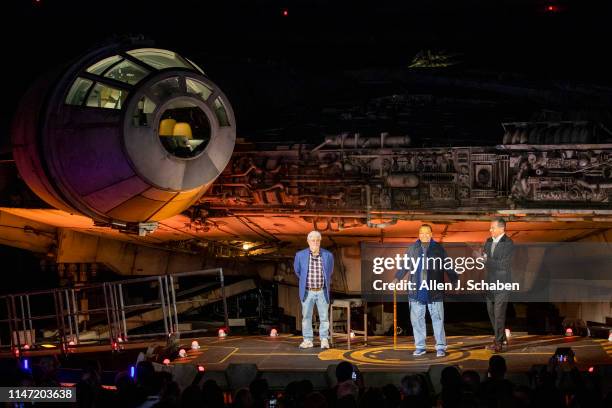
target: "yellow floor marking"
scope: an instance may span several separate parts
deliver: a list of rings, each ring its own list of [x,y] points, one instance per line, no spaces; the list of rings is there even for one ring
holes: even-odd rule
[[[223,363],[239,350],[239,348],[233,348],[233,350],[221,360],[217,362],[208,362],[205,364],[221,364]]]

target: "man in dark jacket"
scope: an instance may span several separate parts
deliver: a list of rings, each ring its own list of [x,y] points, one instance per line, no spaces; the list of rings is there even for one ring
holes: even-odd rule
[[[451,269],[445,269],[447,255],[442,245],[432,239],[432,229],[430,225],[424,224],[419,229],[419,239],[407,249],[407,257],[416,260],[420,258],[415,270],[399,269],[395,276],[396,281],[402,279],[406,273],[410,272],[409,278],[412,286],[409,291],[410,315],[416,349],[412,355],[419,356],[426,354],[426,326],[425,317],[427,308],[431,317],[436,343],[437,357],[444,357],[446,353],[446,341],[444,327],[443,291],[436,287],[444,282],[445,271],[454,286],[457,280],[457,274]]]
[[[492,221],[490,225],[490,230],[491,237],[487,239],[483,249],[487,271],[487,281],[494,284],[498,281],[504,283],[511,283],[511,267],[514,248],[513,242],[505,233],[506,223],[504,219],[499,218]],[[496,352],[502,351],[504,341],[506,341],[505,328],[506,311],[509,297],[509,292],[504,290],[499,291],[488,291],[486,297],[487,309],[493,329],[495,338],[493,344],[487,347],[487,348]]]

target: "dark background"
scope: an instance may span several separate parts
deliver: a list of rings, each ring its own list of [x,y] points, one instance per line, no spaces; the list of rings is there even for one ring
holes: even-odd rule
[[[528,0],[483,1],[387,0],[284,0],[156,1],[128,0],[120,1],[10,0],[3,3],[2,44],[3,98],[0,113],[0,139],[4,154],[8,153],[9,124],[19,98],[36,77],[53,67],[63,64],[96,44],[117,35],[141,34],[156,41],[159,47],[175,50],[202,66],[211,79],[220,85],[232,102],[237,117],[239,136],[266,139],[319,140],[322,133],[354,130],[351,123],[338,124],[336,118],[324,115],[325,108],[351,105],[364,106],[373,98],[398,93],[423,93],[446,96],[452,91],[425,84],[420,89],[417,81],[366,85],[347,73],[366,69],[387,76],[390,71],[404,73],[415,55],[422,50],[446,51],[460,54],[460,65],[432,72],[437,75],[518,83],[525,87],[548,87],[571,83],[572,87],[595,83],[600,91],[608,92],[610,65],[609,50],[611,4],[603,0],[558,1]],[[510,106],[501,107],[506,116],[491,118],[491,113],[467,115],[464,133],[498,132],[483,139],[498,142],[500,120],[529,120],[541,106],[531,106],[532,101],[513,100]],[[440,138],[452,144],[451,136],[436,128],[442,113],[420,114],[421,127],[403,129],[387,122],[382,130],[411,131],[429,140]],[[465,90],[452,96],[504,100],[505,96]],[[441,111],[456,111],[463,117],[460,107],[448,106]],[[432,130],[429,138],[422,134],[428,127]],[[466,140],[483,140],[479,134]]]

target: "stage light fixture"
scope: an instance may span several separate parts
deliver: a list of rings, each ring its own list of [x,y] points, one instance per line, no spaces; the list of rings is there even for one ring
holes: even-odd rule
[[[123,350],[124,349],[122,344],[121,344],[116,340],[112,342],[111,347],[113,352],[118,352]]]
[[[200,349],[200,346],[198,342],[194,340],[191,344],[191,348],[192,350],[196,350]]]
[[[163,361],[163,364],[167,366],[170,364],[170,360],[167,358],[166,357]]]
[[[278,332],[277,329],[273,328],[274,329],[271,329],[270,333],[270,337],[274,337],[278,336]]]
[[[227,336],[227,333],[225,328],[220,328],[218,331],[218,337],[223,338]]]
[[[178,353],[179,357],[184,358],[187,356],[187,353],[185,349],[181,348]]]
[[[570,327],[568,327],[565,332],[565,336],[573,336],[573,329]]]
[[[203,372],[205,371],[205,367],[202,365],[198,365],[197,368],[198,372]]]

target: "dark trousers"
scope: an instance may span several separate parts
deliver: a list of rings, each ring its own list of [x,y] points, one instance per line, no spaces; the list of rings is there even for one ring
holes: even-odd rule
[[[509,293],[504,291],[488,292],[486,299],[487,309],[494,333],[496,343],[502,343],[505,339],[506,341],[505,330],[506,310],[507,308]]]

